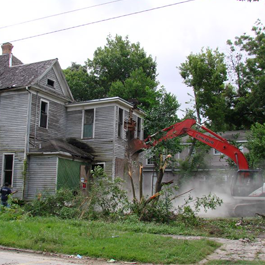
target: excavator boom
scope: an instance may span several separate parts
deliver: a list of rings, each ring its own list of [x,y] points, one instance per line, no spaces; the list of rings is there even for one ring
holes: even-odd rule
[[[141,151],[145,149],[148,149],[154,146],[163,141],[177,137],[186,134],[193,138],[197,139],[198,141],[202,142],[224,154],[233,160],[238,166],[239,170],[248,170],[249,168],[248,163],[245,157],[241,151],[236,147],[228,143],[228,141],[204,126],[201,126],[201,128],[210,134],[215,137],[212,137],[196,130],[192,129],[192,126],[196,124],[196,120],[192,119],[187,119],[181,122],[176,123],[154,134],[149,136],[143,141],[137,139],[133,139],[130,146],[132,153],[136,153]],[[166,132],[160,139],[156,140],[153,139],[155,135],[161,132]]]

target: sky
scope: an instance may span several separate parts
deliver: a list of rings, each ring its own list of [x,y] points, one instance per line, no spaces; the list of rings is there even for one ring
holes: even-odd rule
[[[259,0],[259,2],[244,2],[236,0],[44,0],[14,0],[10,1],[0,0],[1,7],[0,16],[0,43],[10,42],[14,45],[13,54],[25,64],[57,58],[63,70],[75,62],[83,65],[88,58],[93,60],[93,53],[99,47],[104,47],[108,36],[120,35],[124,37],[128,36],[131,43],[139,42],[147,55],[151,55],[157,63],[158,82],[169,92],[175,95],[181,105],[180,109],[184,110],[190,106],[185,103],[191,99],[188,94],[192,94],[192,88],[186,87],[179,73],[178,67],[187,60],[187,55],[200,53],[202,48],[219,49],[220,52],[228,53],[228,47],[225,42],[229,39],[233,40],[244,33],[252,34],[251,30],[258,18],[265,25],[265,0]],[[66,13],[62,15],[51,16],[60,13]],[[21,23],[31,20],[36,20],[28,23]],[[68,12],[78,9],[82,9],[74,12]],[[55,33],[42,35],[51,32]],[[61,29],[73,28],[68,30]],[[49,17],[45,19],[38,18]],[[37,35],[43,36],[33,37]]]

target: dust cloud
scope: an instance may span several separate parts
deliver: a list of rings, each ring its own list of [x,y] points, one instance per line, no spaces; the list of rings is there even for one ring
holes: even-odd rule
[[[176,195],[183,194],[183,195],[177,198],[174,202],[174,208],[176,208],[183,205],[190,195],[194,200],[198,197],[200,198],[204,196],[208,196],[210,194],[215,195],[223,201],[222,206],[217,206],[215,210],[207,209],[207,213],[202,208],[198,214],[200,217],[219,218],[232,217],[234,208],[236,203],[234,199],[231,195],[231,189],[232,177],[231,175],[227,176],[227,175],[216,178],[216,176],[212,176],[208,174],[207,176],[200,176],[182,184],[180,189],[178,190]],[[193,208],[192,203],[188,204]],[[184,193],[188,191],[191,190],[189,193]]]

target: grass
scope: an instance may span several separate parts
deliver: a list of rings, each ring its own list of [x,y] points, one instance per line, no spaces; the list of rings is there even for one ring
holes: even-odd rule
[[[53,217],[48,218],[40,217],[30,217],[26,214],[16,209],[8,209],[4,212],[0,213],[0,245],[10,246],[20,248],[73,255],[78,255],[133,262],[169,264],[175,263],[182,264],[188,264],[197,263],[215,250],[220,244],[210,240],[205,239],[197,240],[182,240],[161,236],[162,235],[191,235],[196,236],[219,237],[233,239],[248,238],[253,239],[259,234],[264,232],[265,222],[261,218],[244,219],[241,225],[238,224],[239,219],[199,219],[199,225],[195,226],[190,225],[182,221],[174,222],[168,224],[146,223],[137,221],[133,216],[129,216],[125,221],[114,222],[75,220],[64,220]],[[265,264],[259,261],[244,263],[244,261],[237,263],[229,261],[212,261],[208,264]]]
[[[85,256],[128,261],[134,261],[146,263],[183,264],[197,263],[215,250],[215,249],[221,245],[213,241],[204,239],[200,240],[179,240],[154,234],[143,232],[127,231],[128,229],[120,229],[121,224],[116,225],[112,223],[100,222],[78,221],[61,220],[56,218],[28,218],[24,220],[14,220],[4,221],[0,219],[0,245],[51,252]]]

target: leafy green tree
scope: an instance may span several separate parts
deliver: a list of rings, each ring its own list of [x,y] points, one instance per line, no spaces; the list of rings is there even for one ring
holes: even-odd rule
[[[208,48],[206,50],[202,49],[200,54],[190,54],[185,62],[180,65],[179,70],[185,84],[189,87],[193,88],[195,104],[195,108],[198,122],[201,123],[202,119],[207,121],[207,122],[213,129],[218,130],[224,129],[224,122],[226,113],[225,102],[225,85],[224,83],[227,79],[227,69],[224,60],[226,56],[217,49],[213,51]]]
[[[142,107],[149,107],[155,103],[157,95],[156,91],[158,84],[156,80],[157,75],[156,70],[157,65],[151,56],[146,54],[146,53],[139,43],[131,43],[127,36],[123,38],[117,35],[114,38],[110,36],[107,37],[107,44],[103,47],[98,47],[94,53],[93,59],[87,59],[84,66],[79,65],[74,63],[64,71],[68,83],[72,91],[74,98],[79,101],[114,96],[118,96],[126,100],[136,98]]]
[[[260,167],[264,168],[265,164],[264,165],[265,157],[265,124],[256,123],[252,125],[251,130],[248,136],[247,137],[248,143],[247,141],[246,147],[248,148],[249,152],[247,155],[251,167],[255,168]]]
[[[234,89],[230,99],[231,106],[233,106],[232,116],[229,120],[233,119],[237,123],[237,127],[248,129],[256,122],[263,123],[265,118],[264,106],[265,104],[265,95],[264,91],[265,85],[265,28],[259,19],[252,29],[254,36],[252,36],[245,34],[239,37],[236,37],[234,43],[230,40],[228,41],[233,59],[232,64],[234,72]]]
[[[180,105],[177,100],[175,96],[170,93],[167,93],[163,88],[160,92],[159,102],[154,106],[150,109],[146,111],[146,115],[144,123],[144,127],[146,132],[150,135],[160,132],[152,137],[152,142],[159,139],[165,134],[160,131],[170,126],[179,121],[177,115],[177,111]],[[163,178],[165,170],[168,164],[173,161],[173,156],[181,150],[179,138],[174,138],[172,139],[168,139],[159,143],[155,146],[148,150],[148,156],[153,159],[155,167],[155,171],[157,172],[157,179],[155,191],[156,193],[160,192],[163,186]]]
[[[141,71],[145,76],[151,80],[155,81],[157,76],[156,71],[156,63],[150,55],[148,57],[143,48],[141,48],[139,43],[131,43],[128,38],[128,36],[124,39],[120,36],[116,35],[113,39],[111,36],[107,37],[107,44],[103,47],[98,47],[94,53],[94,57],[91,61],[89,58],[86,63],[87,68],[91,79],[92,87],[99,88],[101,93],[97,96],[100,98],[109,96],[109,91],[113,83],[120,81],[123,85],[128,78],[133,78],[133,76],[137,70]],[[155,91],[157,84],[158,83],[154,82],[152,87],[148,88]]]
[[[70,88],[72,93],[75,100],[79,101],[83,101],[90,98],[89,79],[87,71],[85,66],[81,66],[80,64],[72,63],[72,65],[63,71],[67,82]]]
[[[138,68],[131,73],[129,78],[127,78],[124,82],[120,81],[113,82],[110,88],[108,95],[111,96],[118,96],[126,100],[133,99],[137,99],[140,104],[140,106],[144,108],[148,108],[155,104],[157,96],[160,94],[153,89],[159,84],[149,77],[147,77],[142,68]]]

